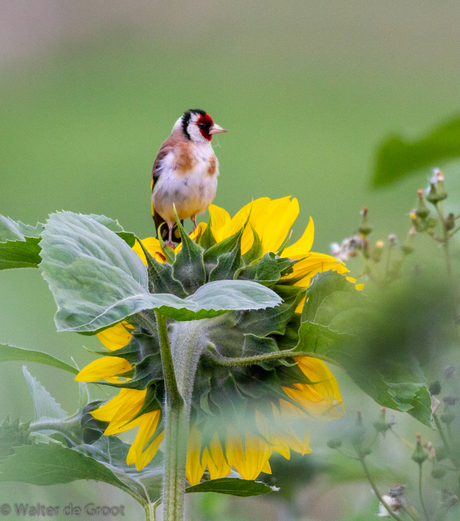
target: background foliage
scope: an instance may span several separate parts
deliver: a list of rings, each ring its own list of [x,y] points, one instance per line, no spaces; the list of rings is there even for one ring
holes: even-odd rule
[[[156,151],[183,110],[196,107],[205,109],[230,132],[215,143],[222,170],[216,203],[233,213],[250,199],[265,195],[273,198],[291,194],[300,199],[301,215],[294,230],[298,237],[312,214],[316,227],[315,251],[327,251],[329,243],[353,234],[358,225],[361,206],[368,205],[380,239],[407,229],[405,215],[416,203],[415,189],[427,185],[428,169],[380,191],[371,191],[377,145],[395,131],[410,140],[425,137],[439,121],[450,121],[457,111],[460,69],[458,61],[460,7],[454,2],[435,3],[356,1],[351,3],[310,1],[252,3],[197,0],[172,7],[158,2],[110,2],[73,2],[67,6],[53,0],[40,0],[32,5],[1,0],[0,113],[2,128],[0,135],[0,212],[27,223],[43,222],[48,214],[57,210],[102,214],[118,219],[125,229],[146,237],[154,232],[149,207],[149,175]],[[72,356],[80,368],[93,358],[80,347],[98,348],[97,340],[55,331],[53,320],[55,306],[46,284],[34,270],[1,272],[0,315],[1,342],[47,351],[68,362]],[[361,490],[348,484],[343,493],[326,497],[320,478],[298,499],[302,516],[308,511],[312,519],[334,519],[355,513],[370,503],[371,513],[376,509],[366,493],[356,506]],[[0,497],[46,503],[64,495],[75,504],[91,498],[98,503],[115,504],[111,491],[101,484],[81,483],[47,489],[0,483]],[[33,419],[33,407],[19,362],[0,363],[0,412],[15,417],[22,410],[25,419]],[[69,413],[78,407],[78,391],[71,375],[30,363],[28,368]],[[229,518],[243,519],[239,501],[254,503],[261,518],[269,519],[272,500],[238,500],[196,495],[203,516],[211,517],[225,505]],[[376,407],[338,372],[348,411]],[[450,200],[459,201],[458,161],[442,165],[449,182]],[[323,425],[312,426],[312,445],[321,455]],[[116,498],[135,513],[138,507],[126,496]],[[441,368],[444,359],[428,358]],[[93,390],[94,396],[104,398],[102,391]]]

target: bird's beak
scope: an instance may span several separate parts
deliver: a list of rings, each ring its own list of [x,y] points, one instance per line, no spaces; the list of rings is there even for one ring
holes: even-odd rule
[[[212,127],[210,128],[209,133],[211,135],[217,134],[220,133],[225,133],[229,132],[225,129],[214,123]]]

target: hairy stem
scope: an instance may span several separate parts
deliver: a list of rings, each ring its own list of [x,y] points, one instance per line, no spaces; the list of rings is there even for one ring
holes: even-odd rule
[[[146,521],[156,521],[156,503],[154,503],[148,502],[144,507],[145,512],[146,516]]]
[[[165,386],[166,397],[165,410],[165,471],[163,483],[163,521],[182,521],[184,517],[184,505],[186,458],[188,427],[187,421],[186,404],[179,390],[168,334],[166,317],[155,311],[155,321],[150,312],[141,312],[137,317],[140,324],[154,335],[158,335]]]
[[[334,365],[338,367],[342,367],[335,360],[323,355],[311,352],[284,350],[278,352],[245,357],[226,357],[219,354],[215,349],[214,344],[208,344],[208,348],[212,348],[212,351],[207,351],[206,354],[220,365],[227,366],[234,366],[253,365],[265,361],[277,360],[286,358],[307,357],[315,358]]]

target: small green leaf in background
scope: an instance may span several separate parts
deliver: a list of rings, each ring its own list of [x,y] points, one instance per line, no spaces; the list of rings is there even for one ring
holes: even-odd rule
[[[440,124],[429,134],[417,139],[405,138],[397,134],[389,137],[380,145],[377,154],[376,166],[372,184],[377,187],[389,184],[421,168],[437,166],[438,161],[460,157],[460,118],[456,118],[447,123]]]
[[[39,381],[30,374],[25,366],[23,368],[23,373],[28,385],[34,404],[36,416],[35,420],[52,419],[63,419],[67,417],[67,414],[49,393],[40,383]]]
[[[5,344],[0,344],[0,362],[17,361],[41,363],[68,371],[74,374],[78,374],[78,370],[62,361],[44,352],[17,347]]]
[[[276,488],[269,486],[264,483],[258,481],[246,480],[235,478],[222,478],[201,483],[192,487],[188,487],[186,490],[187,493],[204,492],[214,492],[222,494],[226,494],[235,496],[246,497],[255,496],[276,491]]]
[[[39,243],[41,234],[43,230],[43,224],[38,224],[34,227],[20,222],[16,222],[9,218],[0,215],[0,270],[6,269],[25,268],[33,268],[37,267],[40,261],[39,253],[40,249]]]

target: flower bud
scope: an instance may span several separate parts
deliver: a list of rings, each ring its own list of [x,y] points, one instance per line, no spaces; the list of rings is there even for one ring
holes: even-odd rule
[[[415,248],[414,247],[414,236],[415,236],[417,232],[415,228],[411,228],[411,229],[408,233],[406,239],[401,247],[402,252],[407,255],[408,255],[414,252]]]
[[[436,462],[433,466],[431,473],[431,476],[435,479],[441,479],[446,473],[446,469],[440,465]]]
[[[385,417],[386,413],[386,407],[381,407],[379,417],[377,421],[373,423],[373,425],[377,432],[384,434],[390,427],[390,426],[386,421]]]
[[[356,421],[354,425],[350,431],[350,439],[353,444],[357,446],[361,446],[364,441],[365,437],[365,431],[362,418],[362,414],[359,410],[357,413]]]
[[[327,441],[327,444],[329,448],[334,449],[340,448],[342,444],[342,440],[338,438],[334,438]]]
[[[448,195],[445,189],[444,182],[444,176],[442,172],[438,169],[433,169],[433,173],[436,177],[437,185],[437,189],[438,195],[441,199],[445,199],[449,196]]]
[[[426,205],[423,196],[423,190],[418,190],[418,195],[419,199],[418,206],[416,212],[417,216],[423,219],[425,219],[429,216],[430,212],[429,208]]]
[[[397,235],[395,234],[389,234],[388,237],[388,243],[389,247],[392,247],[396,245],[397,241]]]
[[[429,391],[431,395],[439,395],[441,392],[441,385],[438,379],[436,381],[430,384],[429,387]]]
[[[443,445],[439,445],[441,446],[436,447],[435,451],[437,462],[441,461],[447,458],[448,456],[447,452],[444,446]]]
[[[422,465],[424,461],[428,458],[428,454],[425,448],[422,446],[421,441],[421,434],[417,433],[416,438],[416,447],[414,452],[411,457],[414,461],[420,465]]]
[[[455,373],[455,368],[452,366],[446,366],[444,369],[444,374],[447,379],[453,378],[452,377]]]
[[[378,242],[377,240],[373,253],[373,259],[375,263],[378,263],[381,259],[384,247],[384,242],[380,240]]]
[[[361,225],[358,230],[360,234],[366,237],[371,233],[373,229],[371,225],[369,224],[368,219],[368,207],[364,207],[362,211],[361,210],[361,215],[363,216]]]
[[[455,419],[455,414],[451,411],[449,406],[446,404],[444,411],[441,415],[440,418],[442,422],[448,425]]]

